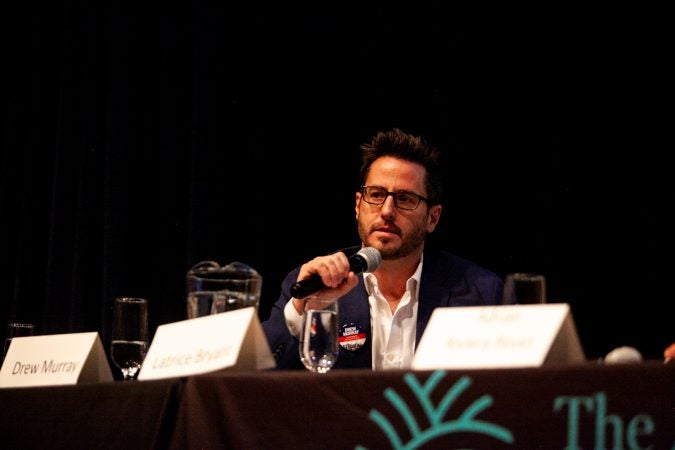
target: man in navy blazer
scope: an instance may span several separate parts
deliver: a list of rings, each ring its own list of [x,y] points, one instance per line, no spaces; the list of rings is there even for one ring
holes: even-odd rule
[[[441,250],[427,249],[424,254],[424,261],[418,301],[419,305],[416,323],[415,344],[418,344],[434,308],[438,307],[491,305],[496,304],[501,300],[503,287],[501,279],[491,272],[469,261]],[[339,299],[340,329],[350,324],[362,325],[366,339],[364,345],[357,350],[349,351],[341,348],[334,368],[372,368],[372,338],[368,295],[361,274],[359,278],[359,284]],[[295,283],[300,269],[296,268],[284,279],[280,296],[274,305],[269,319],[262,324],[279,369],[298,369],[304,367],[299,359],[298,338],[291,335],[284,317],[284,307],[291,298],[290,288]],[[342,251],[350,256],[358,251],[361,247],[352,247]]]
[[[395,129],[379,133],[362,146],[361,186],[355,197],[355,210],[361,245],[312,259],[289,273],[283,282],[280,297],[273,306],[270,316],[262,325],[279,369],[298,369],[304,367],[299,357],[298,340],[306,304],[317,300],[338,301],[340,349],[334,368],[370,368],[374,370],[409,369],[416,349],[434,308],[439,307],[500,304],[502,298],[503,282],[496,274],[474,263],[439,249],[425,248],[427,235],[433,232],[441,216],[442,174],[439,151],[420,137]],[[364,247],[372,247],[380,253],[381,262],[359,274],[354,273],[350,267],[350,257]],[[322,288],[313,293],[309,302],[304,298],[295,298],[291,293],[292,284],[310,278],[320,278]]]

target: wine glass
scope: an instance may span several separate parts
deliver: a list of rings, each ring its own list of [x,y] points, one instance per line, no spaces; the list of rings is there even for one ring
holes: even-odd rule
[[[303,318],[302,328],[300,333],[299,346],[300,358],[306,368],[312,372],[321,373],[326,373],[332,368],[336,361],[339,353],[338,331],[339,327],[338,307],[336,299],[330,300],[319,300],[314,296],[306,298],[307,303]]]
[[[148,333],[147,300],[142,298],[121,297],[114,300],[113,320],[111,344],[111,354],[113,362],[122,372],[124,381],[131,381],[137,378],[148,349]]]
[[[544,275],[531,273],[511,273],[506,276],[505,280],[502,304],[506,305],[523,304],[542,304],[546,302],[546,280]]]

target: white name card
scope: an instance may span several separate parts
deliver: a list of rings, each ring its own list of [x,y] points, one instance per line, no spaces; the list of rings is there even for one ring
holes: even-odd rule
[[[420,341],[412,365],[415,370],[521,367],[536,367],[548,363],[583,363],[585,359],[568,303],[513,305],[435,308]]]
[[[248,307],[242,309],[230,311],[163,325],[158,327],[138,377],[139,380],[144,380],[186,376],[226,369],[250,370],[271,368],[276,365],[254,307]]]
[[[0,387],[20,387],[75,384],[108,381],[114,380],[97,331],[80,333],[18,337],[13,338],[0,372]]]

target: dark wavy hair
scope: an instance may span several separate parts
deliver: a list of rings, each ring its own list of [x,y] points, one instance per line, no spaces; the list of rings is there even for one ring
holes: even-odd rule
[[[365,184],[372,163],[377,159],[384,156],[389,156],[419,164],[426,169],[425,187],[427,191],[428,205],[440,204],[442,200],[443,186],[441,156],[440,151],[421,137],[404,132],[398,128],[387,131],[377,132],[370,140],[360,146],[362,153],[362,164],[360,172],[361,184]]]

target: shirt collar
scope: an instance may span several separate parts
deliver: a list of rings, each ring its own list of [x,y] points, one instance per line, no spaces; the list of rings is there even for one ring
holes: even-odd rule
[[[406,283],[406,290],[411,292],[412,298],[416,299],[418,298],[424,255],[422,256],[416,270]],[[363,276],[365,288],[369,296],[373,293],[377,286],[377,278],[370,272],[363,272]]]

